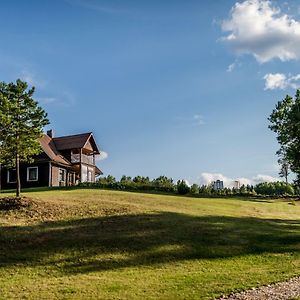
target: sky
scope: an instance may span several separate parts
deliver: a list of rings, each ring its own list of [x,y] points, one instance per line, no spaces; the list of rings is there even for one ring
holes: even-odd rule
[[[133,176],[140,175],[153,178],[163,175],[176,179],[185,179],[192,183],[204,184],[216,179],[223,179],[227,184],[236,179],[246,183],[276,180],[278,176],[276,151],[279,147],[274,134],[268,128],[268,117],[277,103],[288,94],[293,96],[300,83],[300,5],[298,1],[226,0],[154,0],[150,1],[142,0],[51,0],[7,1],[1,0],[0,81],[10,82],[20,78],[36,87],[35,98],[47,112],[51,123],[46,129],[54,129],[56,136],[60,136],[92,131],[102,151],[98,164],[105,175],[111,174],[118,178],[123,175]]]

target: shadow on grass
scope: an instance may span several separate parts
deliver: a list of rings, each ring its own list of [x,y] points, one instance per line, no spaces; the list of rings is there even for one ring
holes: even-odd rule
[[[137,266],[144,266],[184,260],[206,258],[210,259],[232,257],[250,254],[271,253],[298,252],[300,248],[300,221],[285,221],[273,219],[244,218],[209,216],[200,217],[174,213],[160,213],[154,214],[128,215],[81,219],[77,220],[49,222],[34,226],[12,227],[2,227],[0,233],[0,268],[12,265],[37,266],[56,266],[64,272],[73,273],[81,273]]]

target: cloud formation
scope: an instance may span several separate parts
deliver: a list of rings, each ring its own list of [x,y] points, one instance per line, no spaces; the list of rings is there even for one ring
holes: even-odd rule
[[[219,173],[202,173],[200,176],[200,185],[208,185],[214,181],[216,180],[220,180],[224,182],[224,186],[230,188],[234,187],[234,182],[235,180],[239,181],[241,185],[255,185],[261,182],[270,182],[279,181],[279,179],[268,175],[265,175],[259,174],[249,179],[250,178],[244,178],[242,177],[233,179],[225,176],[223,174]]]
[[[272,90],[279,89],[284,90],[288,88],[291,88],[296,89],[300,87],[300,74],[294,76],[290,75],[286,75],[282,73],[268,73],[263,77],[265,81],[265,90]]]
[[[235,69],[236,65],[235,61],[234,63],[230,64],[227,69],[226,71],[230,73],[231,72]]]
[[[96,159],[98,161],[107,159],[108,155],[108,153],[104,151],[102,151],[101,150],[100,155],[97,156]]]
[[[286,61],[300,58],[300,23],[287,14],[283,14],[279,8],[272,5],[271,1],[265,0],[247,0],[240,3],[238,2],[233,6],[230,13],[230,17],[222,22],[222,30],[229,34],[221,39],[238,55],[247,54],[253,55],[259,63],[264,63],[276,58],[282,61]]]

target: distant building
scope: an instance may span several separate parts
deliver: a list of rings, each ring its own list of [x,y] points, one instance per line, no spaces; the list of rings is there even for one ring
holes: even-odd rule
[[[241,186],[239,181],[237,180],[233,182],[233,188],[237,189],[241,188],[239,187]]]
[[[214,190],[222,190],[224,188],[224,184],[223,181],[219,180],[217,180],[213,182],[212,185],[212,186]]]

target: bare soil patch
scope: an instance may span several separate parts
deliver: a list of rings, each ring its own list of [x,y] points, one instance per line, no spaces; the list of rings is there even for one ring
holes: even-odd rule
[[[30,198],[24,197],[20,198],[12,197],[3,197],[5,198],[0,198],[0,210],[8,211],[11,210],[17,210],[23,208],[28,208],[33,205],[34,201]]]

